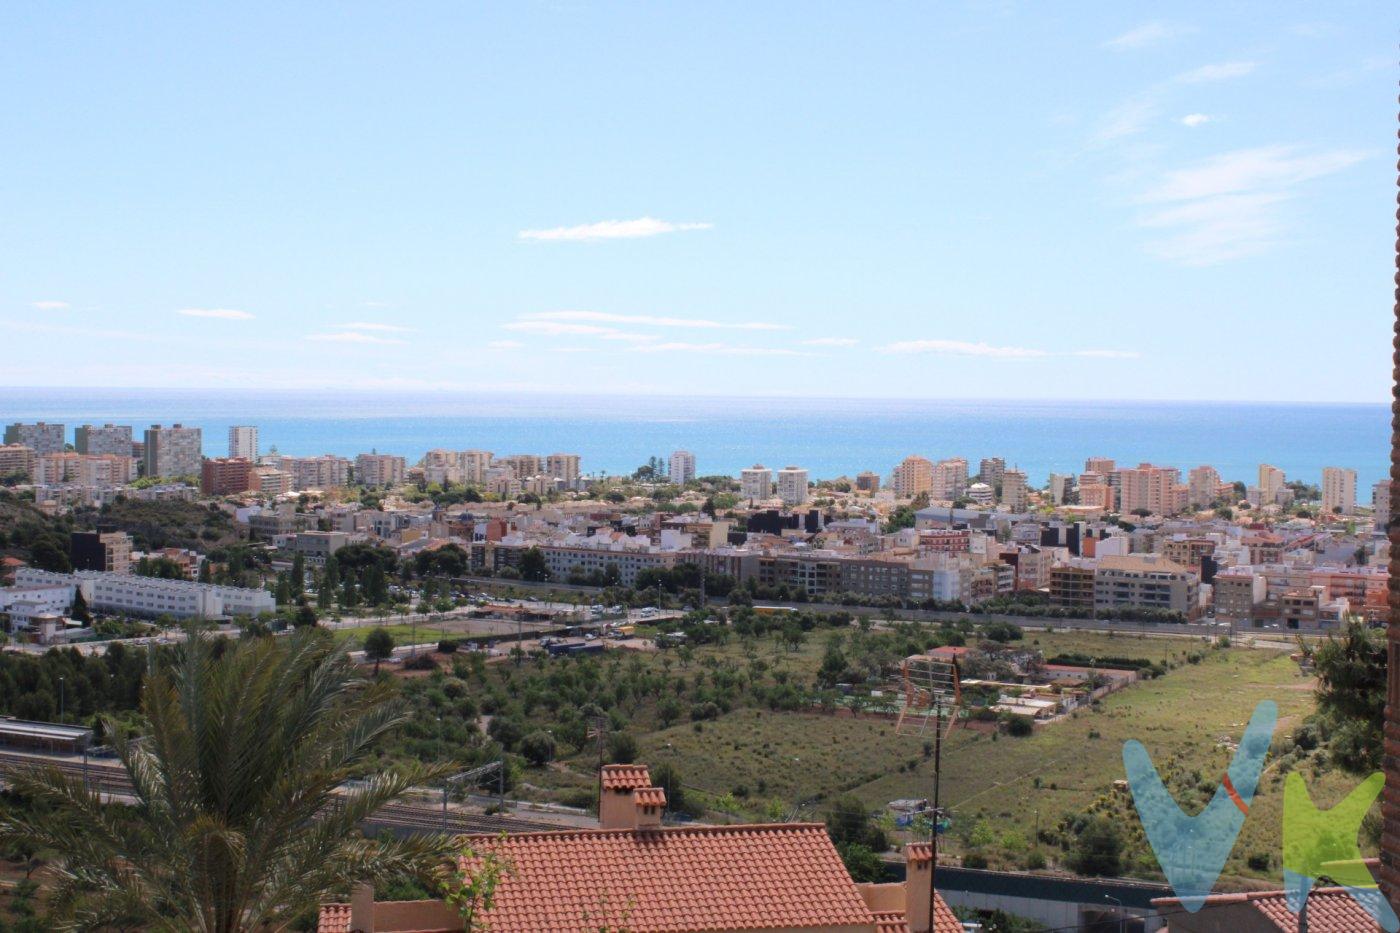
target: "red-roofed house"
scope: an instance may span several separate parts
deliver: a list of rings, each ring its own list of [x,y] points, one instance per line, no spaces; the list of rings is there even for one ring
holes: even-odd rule
[[[497,888],[491,908],[478,916],[493,933],[592,933],[600,929],[625,929],[632,933],[746,933],[927,933],[931,914],[935,933],[961,933],[961,924],[940,896],[931,903],[931,860],[928,845],[909,846],[907,880],[900,884],[856,885],[822,825],[805,823],[663,827],[664,790],[652,786],[645,766],[613,766],[604,770],[599,829],[468,837],[478,862],[493,853],[508,867]],[[324,905],[320,917],[320,933],[396,933],[461,930],[461,922],[440,901],[374,902],[369,886],[360,886],[349,904]],[[463,860],[464,871],[472,871],[474,860]]]
[[[1151,902],[1172,933],[1298,933],[1298,916],[1289,910],[1282,890],[1211,895],[1197,913],[1188,913],[1177,898],[1156,899]],[[1377,933],[1382,929],[1365,909],[1342,888],[1316,888],[1310,895],[1308,906],[1308,928],[1311,933]]]

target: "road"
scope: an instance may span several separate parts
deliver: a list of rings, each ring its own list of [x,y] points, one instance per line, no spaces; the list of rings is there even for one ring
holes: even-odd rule
[[[510,815],[469,813],[453,807],[444,814],[441,804],[417,803],[398,803],[384,807],[366,822],[372,826],[406,831],[445,832],[456,834],[496,834],[502,832],[536,832],[576,827],[576,822],[563,815],[558,818],[525,819]],[[68,776],[85,780],[89,786],[113,798],[128,800],[132,798],[133,786],[125,771],[110,759],[88,758],[85,763],[80,756],[63,756],[12,750],[0,750],[0,774],[37,764],[52,765]]]

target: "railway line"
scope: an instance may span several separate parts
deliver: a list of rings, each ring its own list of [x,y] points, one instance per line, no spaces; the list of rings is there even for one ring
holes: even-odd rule
[[[504,815],[467,813],[426,804],[396,803],[380,809],[365,823],[372,827],[404,832],[444,832],[452,834],[487,834],[533,832],[575,828],[567,824]],[[112,764],[109,759],[90,758],[85,761],[0,749],[0,780],[10,771],[19,768],[48,765],[54,767],[67,776],[84,780],[89,787],[114,796],[130,795],[133,791],[132,783],[124,770]]]

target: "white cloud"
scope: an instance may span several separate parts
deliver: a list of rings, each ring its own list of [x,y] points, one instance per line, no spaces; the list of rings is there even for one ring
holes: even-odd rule
[[[1191,31],[1188,27],[1160,21],[1150,21],[1102,43],[1102,47],[1118,51],[1125,51],[1145,47],[1180,36]]]
[[[496,350],[507,350],[524,348],[524,344],[518,341],[512,340],[495,340],[487,343],[486,348]]]
[[[1185,84],[1196,84],[1231,79],[1248,75],[1255,71],[1258,63],[1245,61],[1218,63],[1205,65],[1178,75],[1173,79],[1176,83]]]
[[[1290,146],[1272,146],[1232,151],[1204,160],[1186,168],[1167,172],[1161,184],[1145,193],[1139,200],[1147,202],[1164,202],[1194,199],[1234,193],[1293,186],[1308,180],[1341,171],[1361,161],[1368,153],[1352,150],[1334,150],[1308,154]]]
[[[1060,356],[1107,359],[1130,359],[1140,357],[1136,351],[1104,349],[1088,349],[1063,352],[1025,347],[990,345],[986,343],[935,339],[925,339],[891,343],[881,348],[884,352],[907,354],[917,353],[1001,359],[1037,359]]]
[[[724,322],[707,319],[670,317],[649,315],[631,315],[579,310],[562,310],[522,315],[522,320],[549,321],[579,321],[679,328],[759,330],[789,330],[792,326],[758,321]]]
[[[178,314],[191,317],[232,320],[246,320],[253,319],[254,315],[245,311],[232,309],[206,308],[186,308],[177,310]]]
[[[849,347],[858,345],[860,341],[856,338],[844,337],[820,337],[806,340],[802,342],[804,345],[820,347]]]
[[[709,343],[696,343],[675,341],[642,345],[635,347],[637,351],[656,352],[673,352],[746,356],[799,356],[808,355],[801,351],[785,348],[775,348],[734,345],[719,342]]]
[[[1284,205],[1297,197],[1297,188],[1310,180],[1343,171],[1368,157],[1366,153],[1350,150],[1306,152],[1292,146],[1275,146],[1231,151],[1170,172],[1135,200],[1151,208],[1136,219],[1140,227],[1164,231],[1165,237],[1148,243],[1147,250],[1160,258],[1190,266],[1204,266],[1261,254],[1282,242],[1294,225]]]
[[[58,300],[40,300],[32,303],[32,307],[41,310],[66,310],[70,308],[70,303]]]
[[[1071,352],[1070,356],[1089,358],[1112,359],[1135,359],[1140,358],[1141,354],[1135,351],[1129,351],[1105,349],[1089,349]]]
[[[602,336],[617,333],[615,328],[594,325],[545,320],[528,319],[509,322],[501,325],[503,329],[549,336],[582,335]]]
[[[713,225],[709,223],[681,222],[670,222],[648,217],[632,220],[610,220],[573,226],[544,229],[530,229],[519,231],[518,238],[525,240],[552,241],[586,241],[608,239],[624,239],[649,237],[668,233],[711,229]]]
[[[1187,127],[1193,128],[1213,121],[1212,117],[1206,114],[1200,113],[1192,113],[1179,118],[1178,122]]]
[[[404,344],[403,340],[375,336],[359,332],[347,331],[307,335],[306,339],[311,341],[366,345],[387,345]]]
[[[1094,133],[1093,141],[1100,144],[1111,142],[1142,132],[1158,115],[1160,108],[1152,95],[1144,95],[1127,100],[1107,113],[1100,121]]]
[[[411,332],[413,328],[402,326],[388,324],[369,322],[352,322],[341,326],[347,329],[354,330],[384,332]]]
[[[1037,349],[1007,346],[995,346],[980,342],[971,342],[936,339],[927,339],[895,342],[887,345],[882,350],[893,353],[928,353],[946,355],[1014,359],[1037,358],[1049,355],[1046,351]]]

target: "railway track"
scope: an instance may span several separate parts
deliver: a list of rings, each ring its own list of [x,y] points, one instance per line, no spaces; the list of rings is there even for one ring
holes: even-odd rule
[[[377,827],[399,830],[461,834],[486,834],[534,832],[573,828],[568,825],[501,815],[464,813],[448,809],[445,815],[440,806],[397,803],[381,808],[365,823]],[[0,776],[13,769],[41,765],[51,765],[67,776],[86,780],[88,786],[113,795],[130,794],[134,789],[124,770],[100,759],[90,759],[85,766],[81,761],[0,750]]]

